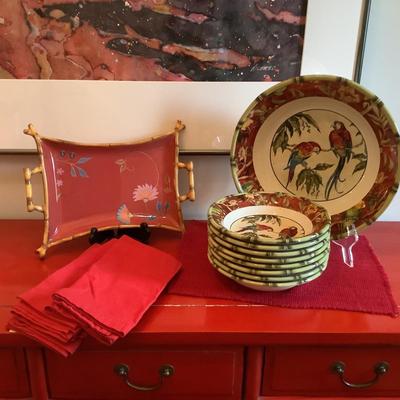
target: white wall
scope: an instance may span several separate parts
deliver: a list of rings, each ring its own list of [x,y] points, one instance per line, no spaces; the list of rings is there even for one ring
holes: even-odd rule
[[[400,122],[400,81],[399,77],[400,69],[400,26],[399,22],[400,8],[400,0],[372,0],[371,4],[370,17],[367,38],[365,49],[365,57],[362,71],[361,84],[373,92],[382,99],[395,121],[399,130]],[[400,190],[389,207],[381,217],[380,220],[400,220]]]

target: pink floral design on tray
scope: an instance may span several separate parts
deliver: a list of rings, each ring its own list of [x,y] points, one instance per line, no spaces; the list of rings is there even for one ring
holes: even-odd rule
[[[136,201],[142,201],[145,203],[149,202],[149,201],[157,199],[158,195],[159,195],[158,190],[155,186],[145,183],[147,184],[139,185],[134,189],[133,194],[133,200]]]
[[[127,204],[123,204],[118,208],[117,213],[117,217],[116,215],[117,220],[123,224],[130,224],[131,219],[134,215],[131,213],[126,205]]]

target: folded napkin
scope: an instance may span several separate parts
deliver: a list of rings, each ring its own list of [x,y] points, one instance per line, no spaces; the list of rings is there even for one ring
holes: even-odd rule
[[[37,286],[18,296],[19,301],[12,311],[12,317],[8,323],[9,328],[24,334],[40,342],[65,356],[72,354],[79,346],[84,336],[85,336],[80,326],[71,317],[61,316],[57,313],[48,313],[46,309],[52,302],[52,294],[66,285],[70,285],[90,267],[90,265],[112,246],[113,242],[108,242],[102,246],[98,245],[94,245],[87,250],[74,260],[63,268],[51,275]]]
[[[118,337],[124,337],[137,323],[148,308],[157,298],[166,285],[180,268],[180,262],[168,254],[124,236],[113,245],[112,250],[106,253],[91,265],[90,269],[71,286],[57,291],[53,296],[53,303],[56,309],[72,316],[88,333],[95,332],[104,343],[112,344]]]
[[[30,320],[26,319],[22,319],[12,316],[8,324],[8,328],[14,330],[23,334],[37,341],[51,349],[66,357],[74,353],[77,349],[81,343],[82,338],[78,338],[71,342],[65,342],[51,337],[47,334],[45,330],[37,329],[35,325]]]
[[[120,337],[124,336],[135,326],[146,311],[157,298],[167,284],[181,267],[180,262],[168,254],[124,236],[119,239],[114,239],[102,245],[94,245],[69,264],[51,275],[36,287],[19,296],[19,303],[12,309],[12,316],[8,324],[9,328],[27,335],[65,356],[73,353],[79,346],[86,333],[104,343],[111,344]]]
[[[75,339],[78,335],[81,330],[77,324],[75,327],[68,326],[68,324],[63,324],[61,320],[53,319],[52,316],[45,315],[36,311],[26,304],[21,301],[20,303],[16,305],[12,311],[15,318],[21,321],[25,319],[31,321],[31,323],[37,325],[37,329],[38,329],[59,340],[67,342]]]

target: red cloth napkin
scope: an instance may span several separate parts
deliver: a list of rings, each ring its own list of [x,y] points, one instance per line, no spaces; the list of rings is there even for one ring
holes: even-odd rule
[[[45,346],[53,350],[66,357],[74,353],[77,349],[81,343],[81,339],[77,338],[76,340],[69,342],[65,342],[52,337],[48,335],[46,331],[41,329],[37,329],[37,325],[35,325],[30,319],[12,317],[8,324],[8,328],[12,329],[25,335],[39,342]]]
[[[19,296],[19,303],[13,308],[8,327],[29,336],[65,356],[72,354],[79,346],[86,332],[104,343],[111,344],[120,337],[125,336],[137,323],[145,312],[180,268],[180,262],[173,257],[161,251],[140,243],[124,235],[120,240],[113,240],[101,245],[94,245],[73,261],[50,276],[34,288]]]
[[[281,292],[261,292],[244,287],[222,275],[212,267],[207,258],[207,226],[205,221],[191,221],[182,240],[179,256],[183,266],[178,278],[168,288],[169,293],[194,296],[236,300],[244,302],[292,308],[333,309],[364,312],[394,316],[398,316],[398,308],[393,298],[388,280],[383,268],[366,238],[362,236],[353,248],[355,266],[351,269],[343,263],[340,248],[332,243],[329,262],[326,270],[319,278],[306,284]]]
[[[137,323],[148,308],[157,298],[166,285],[178,271],[180,267],[180,262],[170,255],[159,250],[140,243],[124,235],[111,249],[91,265],[90,269],[71,286],[57,291],[53,296],[54,304],[57,309],[70,315],[89,333],[95,332],[98,338],[109,344],[113,343],[117,338],[125,336]]]
[[[85,336],[79,324],[70,317],[66,316],[61,316],[57,313],[48,313],[47,308],[52,302],[52,294],[63,287],[63,285],[70,285],[89,268],[89,266],[114,244],[111,240],[102,246],[96,245],[91,247],[70,263],[50,276],[35,287],[18,296],[19,301],[12,311],[12,317],[8,323],[9,328],[20,332],[42,343],[65,356],[72,354],[79,346],[84,336]]]

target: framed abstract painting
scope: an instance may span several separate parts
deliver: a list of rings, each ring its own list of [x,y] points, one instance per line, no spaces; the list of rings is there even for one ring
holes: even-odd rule
[[[212,2],[203,0],[3,0],[0,4],[0,78],[0,89],[10,94],[0,109],[0,149],[32,150],[32,142],[18,134],[27,121],[34,121],[39,131],[57,132],[58,137],[80,142],[82,136],[89,142],[112,142],[142,137],[149,132],[159,132],[166,123],[172,123],[176,116],[183,116],[189,128],[181,144],[184,151],[225,151],[229,148],[235,125],[247,104],[261,92],[278,82],[301,74],[324,73],[354,78],[357,70],[358,49],[362,46],[362,36],[359,32],[363,24],[367,2],[362,0],[330,2],[326,0],[216,0]],[[135,127],[128,129],[131,120],[135,120]],[[73,121],[81,121],[78,131]]]

